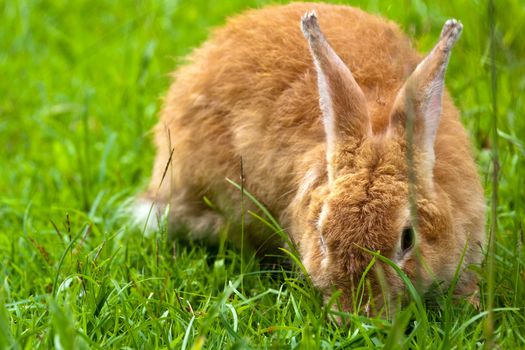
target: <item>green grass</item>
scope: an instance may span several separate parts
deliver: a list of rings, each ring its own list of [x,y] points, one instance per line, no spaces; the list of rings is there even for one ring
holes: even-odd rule
[[[248,256],[241,258],[239,250],[225,243],[213,249],[201,245],[168,241],[164,229],[151,238],[144,238],[137,229],[126,228],[125,208],[130,198],[146,184],[154,156],[149,129],[155,124],[161,97],[169,85],[168,73],[176,67],[179,58],[206,39],[209,28],[223,23],[226,17],[247,8],[261,6],[266,1],[76,1],[0,0],[0,245],[0,348],[24,349],[143,348],[191,349],[254,348],[441,348],[478,348],[493,342],[503,348],[515,349],[525,347],[525,250],[523,246],[525,166],[525,7],[521,0],[496,1],[494,44],[497,89],[491,87],[489,11],[485,1],[356,1],[352,3],[395,20],[410,34],[423,52],[433,45],[446,18],[457,17],[464,23],[464,33],[453,54],[446,82],[476,146],[478,163],[490,208],[492,188],[493,95],[497,105],[497,141],[500,166],[496,222],[489,218],[487,225],[495,224],[494,284],[489,279],[486,264],[480,269],[481,301],[479,311],[465,301],[444,296],[437,299],[437,307],[425,309],[413,300],[390,320],[347,314],[340,316],[349,326],[340,327],[322,303],[317,293],[294,265],[269,265]],[[493,328],[486,327],[492,295],[494,299]]]

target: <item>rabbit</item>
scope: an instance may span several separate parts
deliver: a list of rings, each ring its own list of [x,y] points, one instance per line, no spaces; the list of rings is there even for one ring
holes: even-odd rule
[[[449,286],[459,265],[461,273],[455,288],[456,295],[470,295],[478,291],[476,275],[468,265],[480,265],[483,256],[485,216],[484,196],[468,136],[460,121],[458,111],[444,87],[445,73],[451,52],[462,31],[462,24],[454,19],[446,21],[436,45],[423,60],[396,24],[353,7],[315,3],[292,3],[248,11],[231,19],[188,57],[187,62],[173,74],[174,80],[165,99],[160,119],[154,130],[157,151],[149,187],[136,202],[136,218],[153,230],[164,213],[171,228],[186,227],[192,239],[215,239],[228,217],[238,216],[241,203],[240,191],[224,179],[239,179],[241,159],[244,188],[262,203],[281,223],[298,252],[302,263],[312,282],[327,301],[335,291],[339,291],[340,305],[346,310],[356,309],[354,294],[358,283],[377,252],[394,262],[423,293],[437,282]],[[377,261],[366,276],[368,298],[379,299],[406,294],[406,287],[398,273],[387,264]],[[259,238],[250,235],[245,239],[261,243]],[[274,237],[265,237],[279,245],[283,242]],[[205,203],[204,196],[214,204],[213,208]]]

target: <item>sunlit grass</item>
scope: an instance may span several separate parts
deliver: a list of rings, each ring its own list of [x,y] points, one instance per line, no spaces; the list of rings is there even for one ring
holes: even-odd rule
[[[144,1],[140,2],[82,1],[0,1],[0,175],[0,348],[182,348],[341,348],[476,348],[486,342],[487,299],[490,290],[494,296],[494,342],[503,348],[520,349],[525,343],[525,260],[523,244],[524,211],[525,103],[525,8],[520,0],[496,1],[494,39],[497,89],[499,165],[494,286],[488,288],[485,265],[479,269],[481,292],[479,309],[446,293],[422,308],[416,296],[391,319],[368,318],[361,314],[332,312],[301,272],[291,256],[282,251],[281,264],[271,264],[251,257],[224,240],[216,247],[168,240],[164,228],[149,239],[125,225],[125,207],[130,197],[146,185],[154,155],[149,130],[155,123],[163,94],[169,85],[169,75],[184,54],[206,39],[209,28],[224,23],[226,17],[249,7],[262,6],[266,1]],[[490,156],[492,118],[489,42],[489,14],[486,2],[468,1],[445,2],[409,0],[396,2],[363,0],[352,3],[398,22],[415,40],[415,44],[422,52],[431,48],[445,20],[452,17],[462,20],[465,30],[453,53],[447,77],[448,89],[462,112],[462,119],[472,137],[490,208],[492,163]],[[279,229],[262,210],[257,214]]]

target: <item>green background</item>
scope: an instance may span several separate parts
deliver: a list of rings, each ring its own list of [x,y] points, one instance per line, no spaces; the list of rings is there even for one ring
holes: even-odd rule
[[[205,40],[211,27],[222,25],[227,17],[248,8],[264,6],[265,1],[46,1],[0,0],[0,348],[177,348],[337,348],[341,347],[430,348],[475,348],[493,342],[512,350],[525,346],[525,284],[523,236],[525,201],[524,191],[525,85],[525,6],[522,0],[497,1],[493,12],[486,1],[348,1],[354,5],[397,21],[423,53],[432,47],[446,18],[459,18],[464,24],[463,36],[455,48],[447,75],[447,87],[462,112],[462,120],[472,137],[489,208],[492,204],[493,147],[497,144],[500,167],[495,217],[489,213],[487,228],[495,221],[495,280],[491,282],[486,262],[480,269],[481,295],[479,308],[446,295],[437,298],[436,306],[422,309],[413,301],[390,320],[349,314],[342,317],[349,325],[342,327],[332,320],[315,290],[294,266],[265,265],[225,243],[216,249],[168,241],[164,230],[149,238],[126,226],[126,208],[132,197],[146,185],[154,158],[150,129],[156,122],[162,96],[171,82],[168,75],[191,49]],[[489,33],[491,17],[495,21],[494,34]],[[491,66],[491,42],[496,59]],[[491,299],[497,311],[488,313]]]

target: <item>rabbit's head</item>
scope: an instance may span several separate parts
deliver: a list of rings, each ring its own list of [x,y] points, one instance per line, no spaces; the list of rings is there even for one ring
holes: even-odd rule
[[[386,264],[379,261],[371,264],[376,251],[393,261],[422,289],[426,289],[435,279],[451,281],[460,259],[463,247],[457,244],[456,235],[466,235],[454,223],[452,209],[447,194],[433,179],[434,157],[434,142],[442,111],[442,96],[444,92],[444,77],[451,49],[461,33],[462,24],[452,19],[445,23],[439,40],[428,56],[422,61],[408,78],[393,101],[388,126],[380,132],[373,133],[365,96],[353,77],[349,69],[337,55],[326,40],[317,23],[316,15],[312,12],[302,17],[301,28],[308,42],[317,72],[320,104],[325,131],[328,184],[315,189],[311,199],[308,224],[305,228],[309,246],[303,249],[303,262],[315,285],[329,295],[334,288],[342,292],[342,304],[345,309],[355,308],[356,292],[363,275],[367,276],[363,289],[366,303],[369,295],[384,295],[385,287],[391,295],[399,294],[405,287],[398,273]]]

